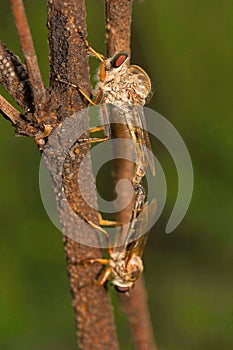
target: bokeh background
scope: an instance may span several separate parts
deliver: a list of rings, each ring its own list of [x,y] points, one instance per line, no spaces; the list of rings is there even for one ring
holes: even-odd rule
[[[165,235],[164,229],[175,200],[177,191],[177,176],[174,163],[165,148],[156,141],[154,147],[155,153],[162,165],[167,178],[168,194],[165,211],[151,233],[145,253],[145,274],[152,320],[159,350],[227,350],[233,348],[233,306],[232,249],[233,237],[231,233],[232,199],[231,187],[232,183],[231,163],[232,139],[232,127],[230,109],[232,102],[232,26],[231,15],[233,10],[232,1],[168,0],[162,1],[147,0],[134,2],[132,33],[132,62],[141,65],[151,77],[155,93],[149,105],[170,120],[182,136],[189,150],[194,168],[195,184],[192,202],[185,218],[173,234]],[[0,349],[5,350],[51,350],[76,349],[73,318],[61,237],[48,218],[41,202],[38,183],[39,152],[31,139],[21,137],[15,138],[13,129],[4,118],[0,118],[0,184],[1,188],[0,205],[1,234],[0,253]],[[44,81],[48,85],[48,51],[46,21],[46,1],[24,0]],[[104,53],[104,2],[87,0],[89,40],[97,50]],[[10,49],[22,57],[9,3],[5,0],[0,2],[0,36]],[[133,349],[123,314],[117,312],[117,322],[122,350]]]

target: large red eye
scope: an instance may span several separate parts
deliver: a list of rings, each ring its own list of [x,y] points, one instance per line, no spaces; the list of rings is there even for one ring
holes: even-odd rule
[[[117,68],[121,66],[125,61],[128,57],[128,54],[126,52],[122,51],[120,52],[118,52],[113,58],[111,62],[111,66],[114,68]]]

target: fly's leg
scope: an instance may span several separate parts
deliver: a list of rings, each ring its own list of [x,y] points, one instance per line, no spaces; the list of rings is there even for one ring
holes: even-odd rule
[[[99,285],[104,285],[104,284],[108,279],[111,274],[112,269],[109,265],[109,267],[105,268],[101,274],[99,279],[98,280],[94,280],[92,283]],[[109,264],[109,259],[101,258],[95,258],[91,259],[87,259],[80,261],[80,264],[88,264],[98,263],[105,266]]]
[[[80,93],[92,106],[96,106],[99,105],[103,97],[102,91],[100,89],[97,93],[94,101],[77,85],[66,81],[66,80],[61,79],[60,76],[57,76],[57,81],[73,87],[77,89]],[[105,130],[105,134],[108,136],[107,140],[110,136],[110,130],[108,114],[107,109],[105,105],[101,105],[102,115],[103,122],[105,126],[106,127],[101,127],[93,128],[89,130],[89,133],[93,133],[101,130]],[[103,142],[105,139],[102,140]],[[94,142],[96,141],[91,141]]]
[[[107,231],[103,229],[100,225],[102,224],[99,221],[99,225],[94,223],[86,218],[83,214],[82,216],[82,220],[83,218],[89,225],[95,229],[96,229],[103,233],[106,237],[107,238],[109,238],[109,235]],[[99,216],[99,213],[98,214]]]
[[[77,140],[77,144],[80,146],[87,144],[103,142],[108,140],[109,138],[109,136],[105,136],[101,138],[92,137],[94,138],[81,138]],[[89,129],[88,131],[89,135],[91,133],[95,133],[102,130],[104,131],[105,129],[105,127],[101,127],[97,128]],[[78,154],[80,150],[76,149],[75,148],[74,153]]]
[[[105,60],[105,56],[101,54],[96,51],[91,47],[86,39],[84,34],[81,28],[81,26],[78,27],[79,34],[82,39],[83,40],[86,47],[89,53],[99,59],[101,62]]]
[[[98,103],[92,100],[79,86],[73,83],[67,81],[61,78],[58,74],[56,80],[62,83],[73,87],[78,90],[83,97],[92,105],[96,106]]]
[[[106,77],[106,60],[105,56],[99,53],[91,47],[86,39],[84,34],[80,26],[78,28],[79,34],[83,41],[89,54],[97,58],[101,63],[99,74],[99,77],[100,81],[104,81]],[[101,91],[97,92],[97,94],[95,100],[96,101],[92,101],[90,97],[78,86],[74,84],[68,82],[64,80],[59,76],[58,76],[57,80],[61,82],[65,83],[78,89],[78,90],[87,101],[92,105],[97,105],[101,100],[103,96]]]
[[[102,114],[102,118],[105,126],[96,127],[89,129],[88,132],[89,134],[94,133],[101,131],[104,131],[106,136],[102,138],[85,138],[79,139],[77,143],[81,146],[85,144],[102,142],[108,140],[110,137],[110,128],[107,110],[105,105],[101,105]],[[94,56],[101,61],[100,74],[100,80],[103,81],[106,76],[106,64],[105,57],[101,54],[97,52],[90,46],[88,42],[85,38],[81,30],[81,27],[79,27],[79,31],[80,35],[84,41],[84,42],[89,53]],[[76,88],[80,93],[90,104],[94,106],[98,105],[103,97],[103,94],[101,90],[98,91],[94,101],[77,85],[66,81],[62,79],[59,75],[56,79],[60,82]],[[99,230],[105,234],[108,238],[108,234],[101,226],[118,226],[120,224],[114,221],[104,220],[99,212],[98,214],[99,224],[100,225],[96,225],[96,224],[90,221],[86,218],[83,219],[88,223],[94,228]],[[75,148],[74,153],[78,154],[79,150]]]
[[[102,226],[115,226],[113,227],[121,226],[119,222],[108,220],[103,219],[101,214],[99,213],[98,212],[98,216],[99,224]]]
[[[101,214],[99,212],[98,214],[98,218],[99,224],[96,224],[91,221],[84,216],[83,214],[82,217],[89,225],[95,229],[96,229],[102,232],[106,237],[107,238],[109,238],[109,233],[100,226],[107,226],[116,227],[120,226],[120,223],[116,222],[117,221],[112,221],[103,219]]]
[[[95,106],[99,105],[103,97],[103,95],[102,91],[98,91],[95,97],[94,102],[87,94],[87,93],[76,84],[69,82],[64,79],[61,78],[58,74],[56,80],[62,83],[72,87],[78,90],[83,97],[93,106]]]
[[[91,46],[90,47],[87,41],[86,41],[88,52],[95,57],[101,61],[101,64],[99,73],[99,77],[100,81],[104,81],[106,77],[106,64],[105,57],[101,54],[100,54],[94,50]]]
[[[81,27],[79,25],[79,28],[78,28],[80,36],[84,42],[86,46],[87,50],[90,54],[91,55],[95,57],[100,60],[101,64],[99,77],[100,79],[100,81],[104,81],[106,76],[106,60],[105,56],[101,54],[96,51],[90,46],[88,42],[85,38],[84,34],[82,31]]]
[[[120,226],[120,223],[113,221],[103,219],[101,214],[99,212],[98,214],[98,220],[99,224],[96,224],[89,220],[85,217],[82,214],[82,218],[91,226],[96,229],[97,229],[103,233],[108,239],[109,235],[101,226],[110,226],[115,227]],[[79,147],[80,146],[86,144],[101,142],[105,141],[109,139],[109,136],[107,135],[103,138],[85,138],[79,139],[77,142]],[[96,127],[89,129],[89,133],[94,133],[100,131],[106,131],[106,128],[103,126],[98,126],[100,127]],[[73,152],[77,154],[79,153],[79,149],[77,147]]]
[[[97,282],[98,284],[103,285],[104,285],[104,284],[108,279],[111,274],[112,270],[112,269],[113,268],[109,267],[105,269],[101,275],[99,280]]]
[[[108,265],[109,263],[109,259],[101,258],[94,258],[92,259],[85,259],[80,261],[80,264],[85,264],[90,263],[88,264],[98,263],[102,265]]]

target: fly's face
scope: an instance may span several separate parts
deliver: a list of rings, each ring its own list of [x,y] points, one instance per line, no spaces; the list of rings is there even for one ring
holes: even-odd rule
[[[110,265],[112,269],[112,274],[114,277],[112,283],[117,291],[121,292],[125,292],[129,291],[132,287],[134,283],[139,277],[141,274],[143,270],[143,265],[141,257],[135,254],[132,255],[128,261],[129,262],[126,262],[122,255],[124,255],[124,251],[120,252],[116,252],[112,254],[110,262]]]
[[[106,67],[105,65],[106,71],[105,79],[97,84],[97,90],[101,90],[104,96],[103,101],[105,103],[111,103],[117,105],[123,104],[132,105],[144,105],[145,101],[151,90],[151,83],[149,78],[147,74],[141,67],[134,65],[129,65],[129,58],[126,52],[121,51],[116,54],[105,61]]]

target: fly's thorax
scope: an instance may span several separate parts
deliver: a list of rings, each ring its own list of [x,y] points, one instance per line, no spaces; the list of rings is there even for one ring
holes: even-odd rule
[[[110,265],[112,269],[112,273],[114,278],[112,282],[112,283],[118,291],[124,292],[128,290],[133,286],[134,282],[138,279],[141,274],[143,270],[143,265],[141,257],[135,254],[131,254],[133,255],[128,259],[126,259],[126,255],[124,251],[121,252],[117,251],[119,252],[112,253],[110,263]]]

